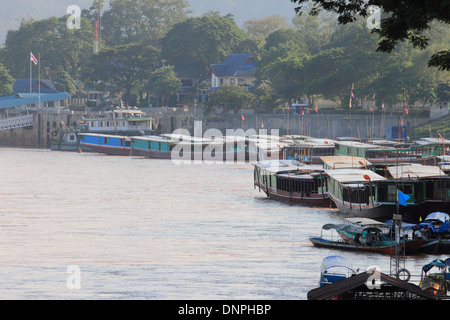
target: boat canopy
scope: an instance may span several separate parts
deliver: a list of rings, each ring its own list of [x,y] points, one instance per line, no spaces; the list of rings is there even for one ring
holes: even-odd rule
[[[354,169],[338,169],[334,170],[326,170],[327,175],[337,181],[341,183],[348,183],[363,182],[376,181],[387,180],[386,178],[370,170]]]
[[[295,160],[263,160],[253,163],[254,166],[257,167],[265,169],[265,170],[273,173],[295,171],[307,165]]]
[[[413,224],[404,222],[402,222],[401,227],[401,229],[406,230],[410,230],[418,226],[417,224]],[[393,223],[392,220],[387,220],[385,224],[388,227],[392,227]]]
[[[444,223],[449,221],[450,219],[450,218],[449,214],[442,212],[433,212],[426,217],[425,221],[436,220],[442,221]]]
[[[359,157],[343,156],[325,156],[320,158],[323,162],[326,169],[334,169],[355,168],[366,168],[372,165],[367,159]]]
[[[361,227],[349,224],[334,224],[330,223],[322,226],[322,229],[325,230],[331,230],[331,229],[347,231],[348,232],[360,233],[364,230]]]
[[[406,164],[408,165],[392,166],[388,167],[388,170],[391,176],[395,179],[400,179],[421,178],[432,177],[447,176],[438,166],[427,166],[419,164]]]
[[[426,273],[430,271],[433,267],[436,267],[440,269],[445,269],[448,264],[446,263],[450,262],[448,258],[446,261],[440,259],[436,259],[431,262],[423,266],[422,270]]]
[[[341,256],[329,256],[325,258],[324,258],[321,265],[321,273],[324,273],[331,268],[340,267],[346,268],[353,272],[354,273],[356,273],[353,268],[347,260]]]

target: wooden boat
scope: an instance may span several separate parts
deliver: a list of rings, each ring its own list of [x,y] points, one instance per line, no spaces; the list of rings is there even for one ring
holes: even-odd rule
[[[384,223],[372,219],[357,217],[353,218],[346,218],[344,226],[338,226],[334,229],[344,241],[351,243],[358,243],[367,244],[368,237],[370,237],[371,242],[375,242],[378,244],[395,244],[395,230],[393,227],[392,220],[389,220]],[[405,249],[405,253],[409,254],[412,253],[423,252],[425,245],[428,245],[429,241],[425,238],[415,236],[415,230],[419,229],[419,225],[402,222],[401,226],[397,231],[399,234],[399,239],[402,243]]]
[[[384,245],[371,245],[353,244],[343,241],[333,241],[318,237],[311,237],[310,240],[315,247],[320,247],[325,248],[342,250],[359,251],[364,251],[385,254],[389,255],[395,252],[396,244]]]
[[[335,255],[336,256],[330,256],[326,257],[322,260],[321,267],[319,285],[321,287],[326,285],[330,285],[337,282],[348,278],[356,274],[356,272],[347,260],[343,257]]]
[[[375,226],[380,224],[364,224],[364,227],[352,224],[345,223],[343,224],[327,224],[323,225],[320,237],[312,237],[310,240],[314,246],[346,250],[367,251],[376,252],[386,254],[393,254],[398,246],[406,254],[414,254],[419,252],[423,244],[427,241],[423,239],[408,239],[404,237],[400,238],[398,243],[381,229]],[[327,239],[322,236],[323,230],[331,230],[335,232],[339,235],[335,238]],[[367,223],[367,219],[357,218],[363,220]]]
[[[80,151],[87,152],[92,151],[90,148],[80,145],[78,134],[81,132],[78,130],[64,130],[56,132],[56,136],[52,138],[50,145],[50,149],[53,151],[67,151],[76,152]]]
[[[86,147],[93,151],[110,155],[114,155],[127,156],[131,155],[131,141],[130,137],[124,136],[114,135],[110,135],[91,133],[79,133],[78,135],[80,140],[80,146]]]
[[[135,107],[131,108],[119,107],[115,107],[114,109],[97,115],[91,115],[82,117],[82,131],[92,133],[125,135],[129,136],[134,135],[141,135],[150,134],[152,131],[152,118],[147,116],[144,112]]]
[[[318,164],[323,164],[322,157],[330,156],[334,156],[335,152],[334,141],[327,139],[322,139],[306,138],[305,140],[295,139],[282,149],[283,154],[282,159],[293,160],[297,160],[305,163]],[[289,138],[285,136],[282,137],[284,138],[283,142],[289,142]]]
[[[329,195],[339,210],[342,215],[348,216],[369,218],[376,219],[382,219],[391,217],[393,212],[395,212],[395,203],[391,205],[377,203],[376,185],[380,181],[388,180],[386,178],[377,174],[370,170],[362,169],[333,169],[325,171],[328,181],[328,189]]]
[[[389,219],[397,209],[397,189],[410,197],[407,201],[405,206],[399,206],[399,213],[407,220],[411,222],[418,222],[420,216],[436,211],[450,212],[450,177],[446,175],[436,166],[425,166],[417,164],[405,164],[401,165],[385,167],[386,178],[369,170],[350,170],[346,169],[326,170],[330,197],[335,203],[341,213],[348,216],[356,216],[377,219]]]
[[[441,296],[448,296],[449,291],[450,287],[450,258],[445,260],[436,259],[425,265],[422,268],[421,278],[419,286],[425,291]]]
[[[338,141],[335,143],[336,149],[336,154],[340,155],[361,157],[365,158],[374,165],[396,165],[400,163],[414,163],[426,165],[435,165],[435,160],[436,152],[431,142],[429,146],[421,145],[417,145],[406,148],[401,148],[370,143],[364,143],[356,141]]]
[[[429,240],[427,244],[423,246],[422,251],[428,253],[435,254],[439,254],[450,253],[450,218],[449,214],[442,212],[433,212],[426,217],[424,221],[419,224],[421,230],[424,237]]]
[[[309,165],[293,160],[272,160],[270,161],[261,161],[254,163],[254,186],[265,192],[268,197],[272,199],[309,205],[330,207],[330,202],[327,190],[326,179],[321,166]]]
[[[183,161],[199,160],[203,161],[220,162],[231,162],[240,161],[244,162],[248,160],[248,144],[246,139],[242,137],[230,137],[214,139],[210,139],[198,137],[185,136],[169,134],[158,136],[140,136],[132,137],[131,147],[134,155],[160,159],[169,159]]]

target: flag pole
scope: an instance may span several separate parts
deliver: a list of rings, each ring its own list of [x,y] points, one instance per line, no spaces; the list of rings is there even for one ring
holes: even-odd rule
[[[38,92],[38,109],[42,108],[41,107],[40,94],[40,61],[41,63],[40,55],[40,51],[38,54],[38,89],[39,87]]]
[[[32,52],[30,51],[29,59],[30,67],[30,93],[32,93],[32,69],[31,60],[31,56]]]

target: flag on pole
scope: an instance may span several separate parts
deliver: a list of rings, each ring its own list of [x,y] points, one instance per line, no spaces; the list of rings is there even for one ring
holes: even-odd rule
[[[383,101],[381,106],[382,108],[383,110],[385,106],[384,104],[384,101]]]
[[[406,202],[410,199],[410,196],[407,195],[403,193],[399,190],[397,190],[397,199],[399,204],[405,206],[407,206]]]
[[[371,107],[369,107],[369,111],[373,111],[375,110]]]
[[[440,139],[444,139],[440,133],[438,133],[438,138]]]
[[[403,125],[403,118],[401,118],[400,121],[400,125]]]
[[[352,91],[351,92],[351,93],[350,97],[354,99],[354,95]]]
[[[406,103],[404,109],[406,115],[408,115],[408,111]]]
[[[318,113],[318,108],[316,104],[315,107],[315,112]]]
[[[243,113],[241,116],[242,120],[244,120],[245,122],[245,117],[244,119]]]
[[[36,66],[38,63],[38,61],[31,51],[30,52],[30,59]]]

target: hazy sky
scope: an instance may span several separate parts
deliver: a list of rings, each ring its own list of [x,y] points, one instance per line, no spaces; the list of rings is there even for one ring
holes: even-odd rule
[[[277,14],[286,17],[289,23],[295,14],[295,5],[288,0],[187,0],[190,6],[189,8],[192,12],[191,16],[198,16],[209,11],[218,11],[223,15],[230,13],[234,16],[236,22],[241,28],[245,21],[255,18],[262,18],[268,16]],[[52,16],[60,17],[66,14],[66,10],[69,5],[79,5],[82,9],[87,8],[92,4],[93,0],[0,0],[0,43],[4,43],[7,31],[11,29],[14,30],[18,29],[20,22],[23,18],[27,19],[31,17],[38,21]],[[110,1],[106,0],[107,4]]]

